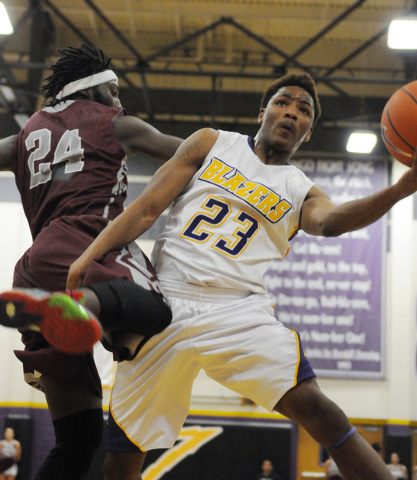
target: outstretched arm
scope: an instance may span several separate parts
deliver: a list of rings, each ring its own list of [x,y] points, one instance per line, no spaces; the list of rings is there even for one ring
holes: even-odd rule
[[[173,156],[183,140],[177,137],[163,134],[158,130],[140,119],[132,116],[117,117],[114,121],[114,130],[117,138],[127,153],[132,153],[141,152],[146,153],[160,160],[167,161]]]
[[[12,171],[12,150],[17,137],[17,135],[13,135],[1,140],[0,141],[0,171]]]
[[[112,250],[119,249],[132,242],[150,228],[156,220],[180,193],[193,177],[216,141],[219,133],[211,129],[204,129],[195,133],[182,143],[180,147],[172,159],[166,163],[158,170],[142,193],[129,207],[104,229],[78,260],[71,265],[67,281],[67,288],[76,288],[81,284],[90,263],[94,260]]]
[[[412,167],[403,175],[397,183],[370,196],[336,206],[321,189],[315,186],[310,190],[303,204],[301,216],[301,229],[312,235],[319,235],[327,237],[338,236],[344,233],[360,229],[374,223],[392,208],[399,201],[417,191],[417,149],[414,154]]]

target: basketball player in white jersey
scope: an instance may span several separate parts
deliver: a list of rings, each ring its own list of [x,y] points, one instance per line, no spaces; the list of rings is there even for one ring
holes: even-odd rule
[[[328,449],[346,480],[387,480],[391,478],[382,460],[352,427],[344,413],[320,391],[312,369],[303,353],[298,333],[287,329],[274,318],[273,306],[262,279],[272,259],[285,257],[289,250],[289,241],[299,228],[312,235],[335,236],[367,226],[381,217],[397,202],[417,190],[417,156],[412,167],[397,183],[369,197],[337,206],[299,170],[288,162],[299,146],[310,138],[314,124],[321,113],[314,82],[307,74],[286,76],[273,83],[265,93],[258,119],[260,128],[254,140],[237,133],[203,129],[190,136],[181,146],[173,158],[159,169],[140,197],[106,228],[80,258],[71,266],[67,287],[79,287],[91,261],[109,251],[129,244],[149,228],[163,211],[174,201],[166,226],[155,245],[153,259],[157,273],[173,312],[173,321],[165,330],[148,341],[133,361],[119,364],[111,404],[105,470],[107,480],[135,480],[139,477],[146,450],[172,447],[188,413],[192,384],[200,369],[204,369],[208,376],[271,411],[279,412],[303,426],[315,440]]]

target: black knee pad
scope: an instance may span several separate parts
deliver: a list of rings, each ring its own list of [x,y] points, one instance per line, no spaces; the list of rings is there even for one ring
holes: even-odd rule
[[[36,474],[35,480],[78,480],[88,472],[93,458],[103,439],[103,413],[101,409],[94,409],[76,413],[60,419],[53,421],[54,428],[56,439],[56,444],[49,453],[46,459]]]
[[[93,291],[98,298],[101,304],[101,312],[99,319],[104,329],[113,332],[124,330],[133,332],[142,335],[146,337],[150,337],[162,331],[171,323],[172,317],[172,313],[170,308],[165,301],[162,295],[154,291],[147,290],[131,281],[126,279],[115,279],[105,283],[85,286]]]

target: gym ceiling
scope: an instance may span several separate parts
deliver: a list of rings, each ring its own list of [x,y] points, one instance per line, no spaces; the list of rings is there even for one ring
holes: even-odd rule
[[[308,72],[315,78],[323,109],[323,114],[310,143],[305,146],[305,151],[327,154],[343,154],[347,137],[352,130],[373,130],[379,134],[379,122],[384,105],[392,93],[402,85],[417,78],[417,51],[401,52],[387,48],[387,30],[391,20],[417,11],[417,0],[3,0],[15,30],[11,36],[0,36],[0,138],[17,132],[27,116],[40,107],[42,99],[37,88],[48,73],[46,67],[57,59],[57,49],[84,43],[100,47],[112,60],[113,69],[119,75],[122,103],[129,113],[148,121],[164,132],[185,136],[204,126],[256,134],[256,118],[263,89],[273,80],[286,73]],[[380,137],[374,154],[388,156]]]

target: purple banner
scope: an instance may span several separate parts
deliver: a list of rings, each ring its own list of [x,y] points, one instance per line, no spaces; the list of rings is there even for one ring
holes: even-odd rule
[[[266,284],[275,301],[275,316],[287,327],[300,332],[304,350],[317,375],[324,377],[380,379],[384,377],[384,315],[382,290],[385,286],[385,256],[386,222],[384,217],[369,227],[334,238],[314,237],[300,232],[291,243],[291,250],[285,259],[274,261],[265,277]],[[313,181],[326,192],[334,203],[339,204],[369,195],[387,186],[388,180],[388,169],[385,161],[319,160],[307,159],[292,161]]]

